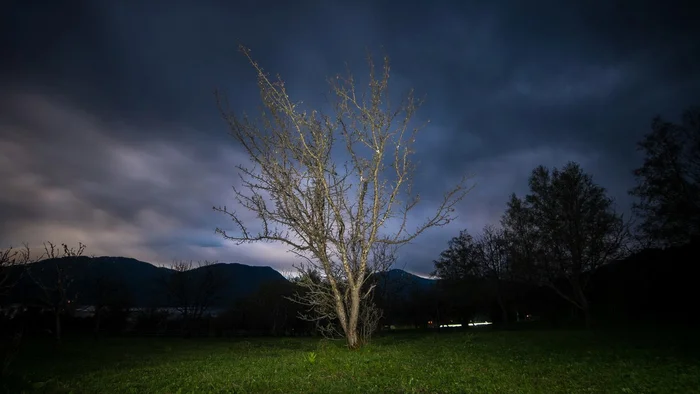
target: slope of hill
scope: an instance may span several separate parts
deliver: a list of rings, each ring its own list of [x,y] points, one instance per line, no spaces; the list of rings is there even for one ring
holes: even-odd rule
[[[219,263],[206,268],[202,267],[193,270],[189,273],[196,284],[206,273],[205,269],[212,270],[211,274],[223,283],[214,303],[214,306],[228,306],[235,300],[252,294],[259,289],[262,284],[281,280],[286,281],[283,275],[270,267],[264,266],[252,266],[236,263]]]
[[[378,284],[380,291],[402,297],[406,297],[416,291],[430,290],[437,282],[436,280],[428,279],[420,277],[399,269],[392,269],[380,274],[380,279]]]
[[[23,275],[11,294],[10,302],[16,302],[41,299],[44,295],[42,290],[36,283],[42,284],[44,288],[51,290],[56,285],[58,268],[63,271],[65,279],[69,281],[68,296],[81,304],[94,304],[97,299],[109,292],[109,297],[120,297],[131,305],[140,307],[167,306],[174,302],[168,293],[166,284],[175,272],[169,268],[155,266],[149,263],[130,258],[105,256],[93,258],[83,256],[76,258],[46,259],[29,265],[24,273],[17,269],[12,275]],[[228,306],[238,298],[251,294],[257,290],[260,285],[269,281],[285,279],[280,273],[269,267],[250,266],[236,263],[230,264],[219,263],[208,267],[219,284],[214,300],[215,306]],[[195,282],[203,277],[206,268],[200,267],[186,273],[186,281]]]

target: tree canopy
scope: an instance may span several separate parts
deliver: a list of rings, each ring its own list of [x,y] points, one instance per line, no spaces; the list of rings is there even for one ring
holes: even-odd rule
[[[642,236],[652,244],[669,245],[679,245],[687,243],[700,235],[700,107],[692,107],[685,111],[680,124],[669,122],[657,117],[652,121],[651,130],[638,144],[638,149],[645,154],[644,164],[633,172],[638,184],[630,190],[630,194],[639,198],[633,208],[637,216],[641,219],[638,229]]]
[[[512,196],[502,221],[510,247],[514,270],[528,280],[548,286],[565,299],[583,311],[589,324],[590,313],[585,291],[588,281],[597,268],[624,255],[629,233],[628,224],[614,211],[613,200],[607,196],[604,188],[594,183],[591,176],[585,173],[577,163],[569,162],[560,170],[555,168],[551,171],[542,165],[534,169],[529,180],[530,192],[524,199]]]

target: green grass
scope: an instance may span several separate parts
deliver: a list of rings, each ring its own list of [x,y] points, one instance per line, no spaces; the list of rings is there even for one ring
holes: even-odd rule
[[[379,338],[361,350],[353,352],[344,349],[343,343],[308,338],[212,339],[137,339],[69,340],[56,349],[50,342],[27,343],[13,365],[14,379],[6,379],[5,385],[16,384],[10,392],[82,393],[414,393],[700,393],[700,360],[694,352],[697,344],[683,343],[681,336],[609,334],[575,331],[485,332],[407,333]]]

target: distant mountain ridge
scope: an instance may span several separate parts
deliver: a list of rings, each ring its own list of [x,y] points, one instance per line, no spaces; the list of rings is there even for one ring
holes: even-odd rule
[[[108,288],[115,288],[119,295],[128,299],[128,304],[135,307],[154,307],[173,306],[173,297],[169,296],[165,283],[176,271],[167,267],[161,267],[132,258],[107,256],[95,257],[81,256],[76,258],[46,259],[27,266],[35,279],[49,286],[55,283],[57,265],[61,268],[72,281],[68,288],[70,298],[75,297],[80,305],[93,305]],[[254,266],[237,263],[218,263],[207,267],[215,279],[225,282],[217,291],[212,307],[229,307],[237,300],[255,293],[264,284],[276,281],[288,281],[283,275],[269,266]],[[381,274],[380,286],[385,287],[389,291],[407,295],[415,289],[426,289],[433,285],[436,281],[419,277],[399,269],[393,269]],[[40,290],[29,276],[24,275],[11,294],[10,301],[17,302],[41,297]],[[202,275],[206,274],[204,267],[191,269],[185,274],[194,280],[201,280]],[[14,275],[21,274],[18,269]]]
[[[414,292],[418,291],[429,290],[438,282],[436,280],[423,278],[400,269],[391,269],[380,274],[379,288],[383,291],[405,298],[410,296]]]
[[[47,259],[28,265],[29,271],[36,280],[49,286],[55,282],[57,266],[61,268],[71,280],[69,296],[76,297],[80,304],[94,304],[99,294],[104,292],[104,286],[116,287],[128,298],[131,305],[139,307],[153,307],[172,306],[173,300],[168,295],[166,282],[176,271],[170,268],[156,266],[150,263],[131,258],[106,256],[94,257],[82,256],[75,258]],[[215,306],[228,306],[237,299],[250,294],[257,290],[260,285],[269,281],[286,280],[281,274],[270,267],[251,266],[237,263],[218,263],[210,266],[214,277],[225,282],[216,296]],[[40,297],[39,290],[31,277],[24,275],[12,293],[11,300],[17,302],[23,299]],[[191,269],[186,275],[196,278],[203,273],[203,267]]]

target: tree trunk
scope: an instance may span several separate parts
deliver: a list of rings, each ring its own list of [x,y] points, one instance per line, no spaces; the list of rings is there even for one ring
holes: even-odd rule
[[[96,307],[95,312],[95,316],[94,336],[96,340],[99,336],[100,327],[101,319],[101,312],[99,307]]]
[[[503,325],[507,325],[509,321],[508,312],[507,308],[503,299],[499,294],[498,299],[498,303],[501,310],[502,318],[502,323]]]
[[[276,303],[274,309],[273,307],[272,317],[272,321],[271,334],[274,336],[278,335],[277,334],[277,320],[278,310],[277,305]]]
[[[591,312],[590,307],[587,303],[584,308],[582,308],[584,314],[585,324],[586,329],[591,329],[592,325],[592,316]]]
[[[592,317],[589,303],[583,291],[583,290],[577,281],[574,285],[574,289],[576,297],[578,300],[578,305],[582,312],[583,312],[584,316],[585,325],[586,329],[591,329],[592,323]]]
[[[435,314],[436,317],[434,321],[434,325],[437,329],[438,333],[441,329],[441,320],[440,309],[439,305],[436,305]]]
[[[55,311],[55,338],[57,342],[61,342],[61,324],[60,311]]]
[[[182,327],[182,332],[183,338],[190,338],[190,321],[191,319],[189,313],[186,313],[184,317],[183,316]]]
[[[361,347],[362,342],[358,332],[359,313],[360,305],[360,289],[358,288],[352,290],[350,299],[351,303],[350,310],[350,315],[348,319],[346,331],[346,336],[348,348],[353,350]]]
[[[502,325],[508,325],[509,320],[508,316],[508,312],[506,304],[504,298],[502,285],[500,279],[496,278],[496,293],[497,301],[501,310],[502,318]]]
[[[361,344],[357,328],[357,320],[354,324],[349,322],[347,331],[346,332],[346,339],[347,345],[349,349],[354,350],[360,348]]]

